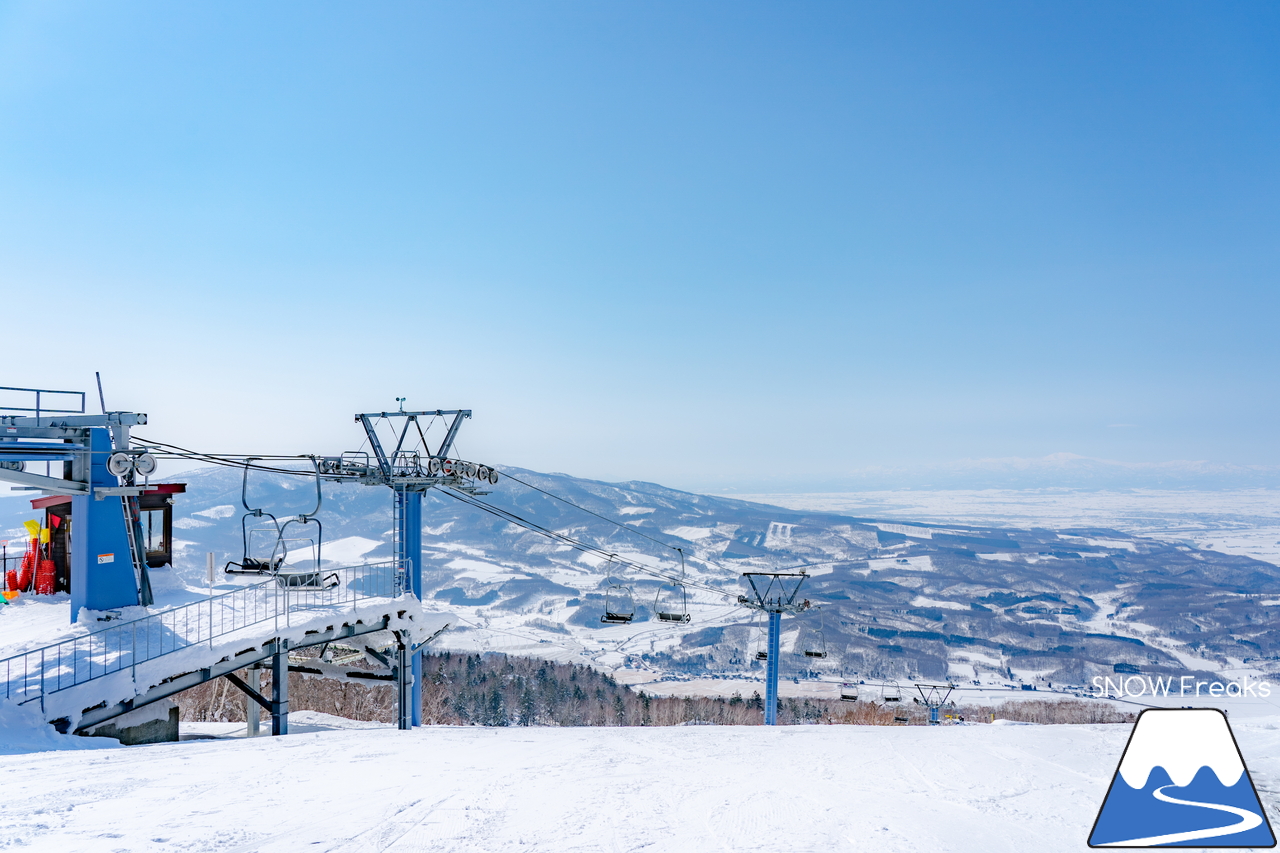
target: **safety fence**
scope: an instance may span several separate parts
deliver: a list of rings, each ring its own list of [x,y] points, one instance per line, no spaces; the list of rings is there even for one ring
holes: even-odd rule
[[[268,628],[274,634],[300,621],[311,621],[304,614],[350,610],[363,600],[396,597],[405,589],[405,571],[396,560],[321,570],[282,572],[264,581],[113,625],[0,660],[0,699],[12,699],[25,703],[118,672],[133,669],[142,664],[179,651],[203,645],[214,646],[219,639],[250,627]]]

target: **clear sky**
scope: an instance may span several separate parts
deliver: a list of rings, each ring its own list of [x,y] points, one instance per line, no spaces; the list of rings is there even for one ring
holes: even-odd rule
[[[87,388],[102,370],[110,407],[149,412],[151,437],[219,452],[336,452],[360,442],[349,415],[393,406],[474,408],[460,447],[471,458],[610,479],[647,479],[689,488],[838,475],[865,467],[1067,452],[1131,462],[1189,459],[1279,465],[1276,320],[1280,299],[1280,7],[1273,3],[682,2],[343,3],[0,3],[0,384]]]

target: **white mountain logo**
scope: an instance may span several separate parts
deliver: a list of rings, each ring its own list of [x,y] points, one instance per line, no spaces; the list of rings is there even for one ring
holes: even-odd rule
[[[1088,840],[1090,847],[1238,847],[1269,848],[1277,844],[1225,715],[1217,709],[1147,709],[1140,714]]]

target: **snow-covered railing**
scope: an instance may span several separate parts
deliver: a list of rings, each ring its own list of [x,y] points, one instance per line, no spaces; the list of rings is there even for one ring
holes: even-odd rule
[[[26,702],[111,674],[130,669],[161,656],[203,644],[213,646],[218,639],[246,628],[271,625],[272,632],[289,626],[306,611],[333,611],[354,607],[358,601],[374,598],[393,598],[404,592],[404,574],[396,560],[312,572],[284,573],[254,584],[98,630],[0,660],[0,698]]]

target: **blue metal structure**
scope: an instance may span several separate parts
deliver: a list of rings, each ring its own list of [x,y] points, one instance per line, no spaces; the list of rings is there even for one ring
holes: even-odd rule
[[[7,404],[0,405],[0,481],[11,483],[14,488],[72,497],[75,548],[71,552],[71,621],[75,622],[80,610],[103,611],[151,602],[150,585],[139,523],[138,496],[148,488],[136,484],[137,473],[154,471],[156,461],[150,454],[129,448],[129,428],[148,423],[145,413],[105,412],[99,415],[85,414],[85,392],[7,387],[0,387]],[[27,472],[28,464],[45,462],[46,474]],[[51,475],[55,463],[63,476]]]
[[[766,664],[766,691],[764,715],[764,725],[776,725],[778,702],[778,690],[780,655],[780,633],[781,611],[769,611],[768,616],[768,639],[767,643],[768,657]]]
[[[425,492],[432,488],[443,486],[471,494],[488,494],[477,489],[480,483],[496,484],[499,476],[494,469],[449,458],[449,454],[463,420],[471,417],[471,410],[403,411],[403,398],[399,411],[357,414],[354,420],[363,426],[371,453],[360,451],[318,459],[319,476],[337,482],[354,482],[391,487],[394,494],[395,559],[405,568],[404,589],[420,599],[423,592],[422,565],[422,503]],[[402,707],[399,723],[401,728],[421,725],[422,651],[420,647],[399,650],[401,657],[408,656],[409,666],[400,665],[399,694],[409,700]],[[445,423],[445,434],[434,448],[428,445],[427,436],[432,422],[438,418]],[[380,423],[389,434],[385,443],[379,432]],[[406,704],[410,711],[407,715],[402,712]]]
[[[423,492],[400,487],[395,490],[395,499],[398,511],[397,544],[396,558],[403,561],[407,575],[407,589],[420,600],[422,595],[422,506]],[[410,679],[408,692],[410,715],[409,726],[416,727],[422,725],[422,652],[419,648],[412,653],[409,664]]]
[[[764,725],[776,725],[777,721],[781,618],[783,613],[797,614],[810,606],[807,600],[796,602],[797,594],[808,575],[802,571],[798,574],[755,572],[742,574],[750,586],[751,596],[741,595],[737,600],[740,605],[765,612],[768,617],[768,628]]]
[[[146,414],[104,411],[99,415],[85,414],[85,393],[0,386],[0,481],[43,494],[70,496],[74,546],[70,551],[72,622],[83,608],[99,612],[152,602],[138,496],[156,489],[145,482],[156,469],[156,459],[146,448],[130,446],[130,427],[147,424]],[[390,486],[395,494],[395,587],[378,594],[390,597],[406,592],[422,598],[422,497],[427,490],[441,485],[468,494],[485,494],[477,486],[499,481],[494,469],[447,457],[468,410],[409,412],[399,411],[356,415],[373,452],[311,459],[315,467],[317,508],[276,526],[276,542],[268,559],[248,561],[248,531],[241,573],[274,575],[273,585],[286,590],[286,594],[331,595],[338,584],[320,581],[320,480]],[[235,660],[172,678],[140,696],[85,713],[83,728],[208,680],[224,676],[272,715],[272,734],[288,733],[288,693],[289,649],[388,629],[389,616],[367,626],[361,621],[294,644],[278,637],[257,649],[238,654]],[[396,657],[385,659],[372,649],[365,649],[392,670],[385,678],[397,681],[401,729],[421,724],[422,648],[435,636],[416,642],[400,634]],[[284,561],[285,533],[289,525],[315,526],[315,583],[279,570]],[[256,677],[246,683],[233,673],[244,666],[261,666],[269,660],[274,674],[270,699],[257,692]],[[436,448],[429,448],[421,418],[446,419],[446,433]],[[384,421],[391,425],[395,447],[388,454],[377,430]],[[271,515],[248,507],[245,485],[242,495],[247,514],[256,518]],[[26,471],[30,463],[46,463],[44,475]],[[244,459],[246,478],[254,460]],[[180,456],[200,456],[177,448]],[[366,590],[348,585],[352,595]],[[52,476],[55,463],[63,476]],[[141,621],[126,623],[136,631]]]
[[[132,547],[124,497],[108,496],[100,498],[85,495],[72,497],[72,514],[74,521],[74,545],[70,553],[72,622],[82,607],[92,610],[105,610],[140,604],[141,598],[132,552]],[[92,428],[87,431],[90,436],[89,484],[91,489],[109,488],[118,484],[107,471],[106,460],[111,451],[111,442],[106,429]]]
[[[922,684],[915,685],[921,697],[916,700],[919,704],[924,704],[928,710],[928,725],[933,726],[940,724],[940,708],[945,705],[951,693],[956,688],[954,684]]]

